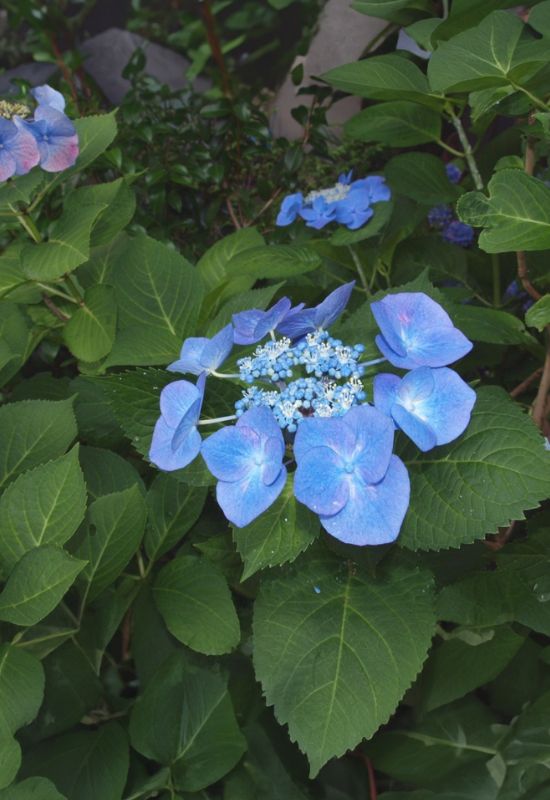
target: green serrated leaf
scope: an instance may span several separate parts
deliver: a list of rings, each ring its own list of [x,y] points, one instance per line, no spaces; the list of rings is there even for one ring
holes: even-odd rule
[[[194,333],[203,293],[202,283],[197,271],[179,254],[165,245],[141,234],[131,240],[119,251],[112,275],[118,307],[118,332],[113,349],[106,362],[106,366],[166,364],[178,356],[182,342],[186,335]]]
[[[517,16],[499,10],[490,14],[476,27],[458,34],[448,41],[440,44],[433,54],[428,64],[428,76],[432,89],[437,92],[470,92],[496,86],[519,83],[533,76],[547,61],[550,49],[541,42],[524,37],[524,25]]]
[[[387,145],[403,148],[438,140],[441,135],[441,115],[435,110],[409,101],[396,101],[374,105],[360,112],[345,123],[344,128],[345,134],[352,139],[367,142],[379,142]]]
[[[125,490],[100,497],[92,503],[89,509],[89,524],[85,539],[76,551],[76,555],[88,562],[79,580],[83,584],[86,597],[89,601],[97,596],[119,576],[138,548],[144,531],[146,516],[145,502],[138,486],[134,485]]]
[[[314,541],[320,530],[318,517],[301,504],[296,501],[293,491],[293,480],[290,475],[282,492],[271,507],[250,524],[242,528],[233,528],[233,535],[237,549],[244,563],[244,567],[241,581],[245,580],[259,570],[292,561]]]
[[[524,510],[535,507],[550,493],[550,456],[536,427],[504,391],[496,387],[480,388],[470,423],[464,434],[452,443],[423,454],[408,446],[402,454],[411,478],[411,501],[399,539],[400,545],[414,550],[449,548],[472,542],[509,524],[510,520],[524,518]]]
[[[52,781],[68,800],[121,800],[129,769],[129,749],[125,731],[117,723],[109,722],[92,731],[76,730],[61,736],[44,741],[26,756],[23,772],[24,776],[40,775]]]
[[[254,247],[238,253],[231,258],[227,265],[227,272],[229,277],[240,276],[250,276],[256,279],[274,279],[291,277],[312,271],[321,265],[321,258],[310,248],[305,246],[283,245],[275,245],[267,247]]]
[[[541,332],[546,326],[550,324],[550,293],[541,298],[532,306],[528,310],[525,317],[526,324],[530,327],[534,327]]]
[[[202,512],[207,493],[206,487],[197,487],[188,485],[168,474],[159,474],[152,483],[147,495],[148,517],[148,526],[144,540],[145,551],[150,560],[156,560],[179,543],[182,538],[195,523]]]
[[[28,203],[33,195],[45,180],[46,176],[44,172],[39,169],[34,169],[25,175],[12,178],[4,183],[0,188],[0,209],[6,209],[11,205],[24,204]]]
[[[44,778],[39,777],[37,778],[30,778],[7,788],[0,792],[0,800],[67,800],[67,798],[59,793],[52,782]]]
[[[86,290],[84,298],[84,304],[75,311],[63,329],[63,338],[66,345],[77,358],[87,362],[98,361],[104,357],[111,351],[115,339],[117,308],[113,288],[105,285],[97,285]]]
[[[78,461],[78,448],[75,447],[67,454],[55,460],[37,467],[24,473],[8,487],[0,499],[0,528],[2,532],[0,539],[0,563],[4,570],[10,571],[25,553],[43,545],[62,545],[72,536],[83,519],[86,505],[86,489]]]
[[[69,196],[68,202],[77,204],[98,205],[104,208],[94,226],[91,238],[91,246],[96,247],[108,244],[131,220],[135,211],[135,196],[124,177],[107,183],[96,184],[79,188]]]
[[[24,275],[29,279],[44,281],[56,280],[85,262],[89,259],[91,231],[99,215],[104,209],[105,205],[88,205],[76,203],[68,206],[52,226],[47,242],[24,245],[21,255],[21,264]]]
[[[398,55],[389,54],[380,56],[375,56],[356,62],[334,68],[321,77],[334,87],[348,93],[375,100],[398,101],[407,100],[438,108],[441,100],[429,94],[429,87],[426,77],[412,61]]]
[[[256,248],[264,245],[264,239],[255,227],[240,230],[221,239],[206,251],[197,264],[197,270],[201,277],[205,287],[208,293],[225,283],[228,277],[227,265],[232,258],[239,253],[251,248]]]
[[[0,489],[20,473],[50,459],[62,454],[75,437],[77,432],[71,400],[57,401],[28,400],[6,405],[0,408]]]
[[[328,555],[312,557],[308,554],[287,574],[264,581],[255,604],[254,619],[254,662],[257,678],[261,681],[268,704],[274,705],[279,723],[288,724],[290,736],[309,757],[312,777],[332,757],[341,755],[364,738],[368,738],[390,717],[404,693],[420,669],[428,650],[435,622],[430,591],[431,576],[418,571],[396,572],[376,582],[356,568]]]
[[[137,701],[131,714],[129,731],[132,745],[141,754],[162,764],[171,765],[173,778],[176,788],[186,791],[198,791],[220,779],[236,765],[246,748],[246,743],[238,727],[227,688],[227,681],[220,674],[190,666],[179,651],[169,658],[154,675]]]
[[[26,553],[16,565],[12,571],[3,590],[0,594],[0,620],[24,627],[33,626],[48,615],[58,604],[83,568],[86,562],[74,558],[60,548],[52,545],[43,545],[35,548]]]
[[[63,173],[64,178],[84,169],[106,150],[117,134],[116,109],[108,114],[100,115],[94,115],[73,121],[78,135],[80,152],[75,165]]]
[[[153,588],[153,597],[169,631],[177,639],[192,649],[207,655],[217,655],[229,652],[238,644],[240,637],[239,623],[228,586],[222,574],[206,559],[193,556],[180,556],[160,570]]]
[[[141,493],[145,494],[145,488],[139,474],[131,463],[115,452],[106,449],[87,446],[81,446],[79,456],[88,494],[92,501],[99,497],[121,491],[136,485],[140,488]]]
[[[385,174],[389,184],[394,191],[425,205],[454,202],[459,197],[460,189],[449,181],[442,161],[435,156],[425,153],[403,153],[392,158],[386,165]]]
[[[461,220],[477,227],[485,227],[479,238],[479,247],[489,253],[496,253],[520,250],[541,250],[550,247],[550,189],[541,181],[515,169],[503,169],[494,174],[488,185],[489,197],[480,192],[469,192],[458,201],[457,210]]]

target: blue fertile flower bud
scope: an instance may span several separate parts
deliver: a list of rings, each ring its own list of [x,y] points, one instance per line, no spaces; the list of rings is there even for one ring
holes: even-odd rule
[[[411,371],[402,379],[392,374],[378,374],[374,380],[374,400],[376,408],[392,417],[395,422],[415,443],[424,453],[437,445],[447,444],[459,436],[467,427],[476,398],[475,392],[464,382],[456,372],[448,368],[431,369],[426,366]]]
[[[450,182],[454,184],[458,184],[461,179],[462,175],[462,171],[457,165],[452,163],[445,164],[445,170],[448,178]]]
[[[428,213],[427,218],[429,225],[433,228],[439,230],[451,223],[453,218],[453,212],[450,206],[446,205],[439,205],[431,208]]]
[[[252,408],[240,417],[235,426],[226,427],[211,435],[202,445],[202,455],[210,471],[218,480],[216,492],[218,502],[226,517],[238,527],[246,526],[262,513],[277,499],[285,484],[287,471],[283,463],[285,447],[282,433],[271,412],[266,408]]]
[[[284,319],[288,313],[291,307],[291,302],[288,298],[284,297],[275,304],[272,308],[267,311],[263,311],[258,309],[253,309],[235,314],[232,317],[234,329],[234,342],[237,344],[248,345],[253,344],[259,341],[269,334],[274,332],[277,327]]]
[[[174,372],[191,373],[197,375],[214,371],[222,364],[231,352],[233,345],[233,325],[228,324],[212,338],[200,337],[192,337],[185,340],[181,350],[179,359],[169,365],[167,369]]]
[[[475,237],[474,229],[469,225],[454,219],[453,221],[443,227],[441,234],[442,238],[452,244],[458,245],[465,248],[471,246]]]
[[[0,117],[0,181],[4,181],[13,176],[26,174],[39,163],[40,155],[35,139],[30,133],[21,129],[12,121]]]
[[[324,528],[338,540],[357,545],[388,543],[396,539],[409,503],[410,484],[405,465],[392,453],[393,437],[393,424],[385,415],[370,406],[362,406],[350,409],[344,417],[327,419],[305,419],[298,429],[294,446],[297,468],[295,475],[295,493],[298,500],[317,513]]]
[[[319,305],[312,309],[296,307],[289,312],[276,330],[292,339],[296,339],[316,330],[325,330],[332,325],[341,314],[349,301],[355,282],[353,281],[339,287],[327,296]]]
[[[176,381],[168,385],[161,391],[160,402],[161,415],[155,426],[149,455],[150,461],[163,470],[172,471],[183,468],[193,461],[199,453],[201,445],[201,437],[197,430],[203,399],[206,375],[201,375],[196,386],[186,380]]]
[[[439,367],[445,366],[463,357],[472,349],[472,343],[453,324],[449,316],[440,305],[423,293],[401,293],[387,296],[382,300],[371,303],[371,309],[381,332],[375,340],[378,347],[392,365],[405,369],[413,369],[420,366]]]

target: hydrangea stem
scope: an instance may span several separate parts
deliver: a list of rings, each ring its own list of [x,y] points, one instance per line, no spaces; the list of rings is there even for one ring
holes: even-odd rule
[[[454,112],[453,108],[449,107],[447,109],[453,125],[454,126],[464,151],[464,156],[468,165],[475,186],[478,191],[483,190],[484,184],[475,159],[472,148],[460,119]]]
[[[221,379],[236,379],[240,378],[240,374],[238,373],[221,373],[214,370],[210,370],[210,374],[214,377]]]
[[[349,251],[353,261],[359,277],[360,281],[365,292],[368,296],[370,293],[368,283],[363,269],[359,258],[353,246],[348,246],[348,251]]]
[[[35,243],[41,243],[42,238],[38,229],[31,217],[19,210],[10,204],[9,207],[11,211],[15,216],[20,224]]]
[[[236,420],[238,416],[234,415],[226,416],[215,418],[200,420],[197,424],[199,425],[203,425],[219,423]]]

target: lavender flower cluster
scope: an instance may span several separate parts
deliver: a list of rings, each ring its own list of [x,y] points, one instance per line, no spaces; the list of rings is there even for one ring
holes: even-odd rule
[[[63,171],[74,164],[79,152],[79,143],[75,127],[69,118],[64,113],[65,101],[62,95],[48,85],[42,85],[30,91],[37,103],[33,115],[25,104],[0,100],[0,183],[12,177],[25,174],[38,165],[45,171],[53,173]]]
[[[465,248],[469,247],[473,244],[475,236],[474,229],[469,225],[460,221],[454,217],[453,208],[449,205],[438,205],[431,208],[428,213],[427,218],[428,223],[434,230],[439,230],[442,238],[448,242]],[[452,163],[448,163],[445,167],[448,179],[451,183],[456,184],[461,180],[462,172],[458,166]]]
[[[285,297],[267,311],[254,309],[233,315],[233,321],[211,338],[186,338],[179,357],[168,370],[198,375],[196,384],[180,379],[163,388],[160,398],[160,416],[155,426],[149,459],[163,471],[178,470],[188,465],[200,454],[217,482],[216,498],[227,519],[239,528],[247,525],[269,508],[282,491],[291,470],[296,499],[318,514],[325,531],[342,541],[359,545],[389,543],[397,537],[409,504],[410,484],[406,467],[393,452],[395,430],[402,430],[423,452],[453,440],[467,428],[476,394],[448,365],[465,355],[473,345],[454,325],[444,309],[423,293],[393,293],[370,305],[380,331],[375,340],[382,357],[366,362],[362,344],[347,345],[327,332],[343,311],[354,287],[353,282],[338,288],[315,308],[293,307]],[[200,419],[208,375],[238,381],[244,387],[233,416],[214,419]],[[368,403],[363,383],[365,371],[384,360],[407,374],[381,373],[374,377],[373,401]],[[236,344],[251,346],[263,341],[252,353],[237,360],[238,374],[218,372]],[[220,428],[204,440],[198,430],[203,424],[236,422]]]

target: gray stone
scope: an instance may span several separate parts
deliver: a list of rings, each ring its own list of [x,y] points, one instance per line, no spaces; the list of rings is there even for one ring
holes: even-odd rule
[[[363,15],[352,9],[348,0],[327,0],[319,21],[318,31],[311,43],[308,53],[296,60],[294,66],[303,63],[304,75],[301,86],[294,86],[289,75],[278,91],[271,107],[271,126],[275,136],[282,136],[292,139],[301,138],[304,129],[291,117],[291,110],[300,105],[308,105],[312,100],[307,96],[297,96],[298,89],[315,83],[315,76],[319,76],[334,67],[354,61],[361,57],[370,42],[388,23],[384,20]],[[361,109],[361,99],[354,97],[349,97],[338,102],[329,110],[328,121],[337,129],[349,118]]]
[[[13,69],[7,70],[0,75],[0,95],[4,95],[17,91],[17,86],[11,82],[15,79],[22,79],[29,82],[33,86],[41,85],[47,82],[57,70],[56,65],[50,63],[36,62],[19,65]]]
[[[131,83],[122,77],[122,73],[137,48],[143,49],[146,57],[145,73],[174,90],[183,89],[189,82],[185,76],[190,62],[177,53],[145,39],[137,34],[117,28],[111,28],[83,42],[80,49],[85,59],[83,66],[87,73],[93,78],[107,98],[115,105],[119,104],[130,89]],[[209,81],[198,78],[191,84],[199,91],[203,91],[210,87]]]

